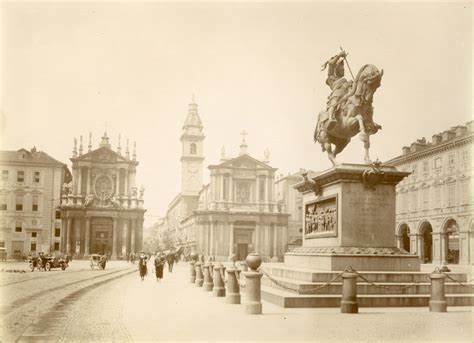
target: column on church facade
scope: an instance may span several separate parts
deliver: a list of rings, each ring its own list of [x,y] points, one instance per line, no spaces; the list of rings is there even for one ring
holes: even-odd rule
[[[274,234],[273,241],[273,257],[278,257],[278,226],[279,225],[275,224],[273,226],[273,236]]]
[[[122,223],[122,228],[121,233],[122,231],[122,247],[121,252],[123,256],[126,256],[127,252],[127,235],[129,219],[127,218],[123,218]]]
[[[80,217],[82,218],[79,218],[79,253],[83,256],[85,252],[85,222],[84,217]]]
[[[124,182],[125,181],[124,191],[124,195],[125,197],[129,197],[129,192],[128,187],[129,189],[128,182],[128,173],[129,173],[127,169],[125,172]]]
[[[76,217],[74,219],[74,235],[73,249],[74,253],[79,254],[80,252],[80,247],[81,239],[80,241],[81,235],[81,222],[80,218]],[[79,248],[78,250],[78,246],[79,244]]]
[[[233,202],[234,201],[233,186],[233,181],[232,174],[230,174],[229,177],[229,193],[228,193],[229,195],[228,200],[229,198],[229,202]]]
[[[266,256],[271,257],[272,242],[271,239],[271,230],[270,225],[272,224],[266,224],[264,232],[264,252]]]
[[[282,226],[281,230],[282,234],[281,233],[282,239],[283,255],[286,253],[286,247],[288,242],[286,241],[288,240],[287,235],[288,226]]]
[[[115,182],[116,180],[115,191],[115,195],[117,196],[119,195],[120,185],[120,169],[118,169],[116,173],[116,178]]]
[[[137,221],[138,236],[139,238],[137,241],[137,250],[140,251],[142,250],[143,238],[143,225],[144,219],[142,218],[138,218]]]
[[[116,259],[117,255],[117,250],[118,232],[118,227],[117,218],[113,218],[113,231],[112,235],[113,235],[112,254],[112,259]]]
[[[67,220],[66,218],[62,218],[61,220],[60,245],[60,250],[62,253],[66,253],[66,244],[67,226]]]
[[[256,253],[260,253],[260,223],[258,222],[256,222],[255,227],[255,237],[254,250]]]
[[[90,227],[91,219],[90,217],[86,217],[85,220],[85,253],[86,255],[90,254]]]
[[[78,170],[78,185],[77,194],[82,194],[82,168],[79,167]]]
[[[66,245],[66,250],[68,254],[70,254],[72,253],[71,244],[72,239],[73,231],[72,225],[73,221],[72,217],[68,217],[67,220],[67,226]]]
[[[232,256],[234,253],[234,224],[233,222],[229,222],[228,227],[229,225],[229,256]]]
[[[256,203],[260,203],[261,199],[260,198],[260,177],[257,172],[256,183]]]
[[[209,224],[209,231],[210,229],[209,238],[209,255],[211,255],[211,256],[215,254],[214,247],[214,222],[211,220]]]
[[[73,189],[72,194],[75,195],[77,194],[77,184],[78,180],[77,169],[75,168],[74,167],[72,171],[72,175]]]
[[[87,169],[87,194],[90,194],[91,192],[91,182],[92,184],[91,175],[91,169],[89,166]]]
[[[136,250],[136,221],[137,220],[133,219],[131,221],[131,234],[130,232],[131,238],[131,242],[130,253],[136,254],[134,253],[138,252]]]

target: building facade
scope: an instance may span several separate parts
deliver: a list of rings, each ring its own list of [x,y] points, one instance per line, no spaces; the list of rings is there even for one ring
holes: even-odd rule
[[[275,169],[268,165],[269,152],[265,152],[265,161],[257,160],[247,154],[247,145],[244,139],[240,147],[240,153],[238,157],[228,159],[222,154],[220,165],[209,165],[210,175],[210,183],[202,188],[199,194],[199,208],[183,221],[183,237],[186,241],[186,245],[198,253],[208,256],[212,256],[217,260],[226,260],[234,254],[238,260],[244,260],[249,252],[258,252],[266,260],[278,261],[283,259],[287,242],[288,220],[288,214],[283,212],[276,202],[274,193]]]
[[[15,151],[0,151],[0,167],[2,174],[0,194],[0,248],[6,251],[9,257],[17,257],[25,254],[39,252],[50,253],[59,252],[61,236],[61,220],[60,213],[57,209],[61,201],[61,187],[64,182],[70,182],[71,176],[66,165],[56,160],[45,153],[34,148],[30,150],[22,149]]]
[[[472,121],[463,126],[457,126],[438,134],[432,135],[432,142],[427,142],[425,138],[417,140],[408,147],[403,147],[403,154],[387,162],[403,171],[408,171],[412,173],[397,186],[397,212],[395,233],[397,237],[399,247],[420,256],[422,263],[449,264],[460,264],[467,265],[473,263],[474,235],[473,217],[472,166],[471,158],[473,144]]]
[[[144,213],[143,202],[143,186],[139,191],[135,185],[136,169],[138,165],[135,148],[131,159],[127,142],[125,154],[121,153],[120,138],[116,152],[112,150],[107,134],[104,135],[98,149],[93,150],[89,138],[88,152],[83,155],[82,137],[78,151],[75,140],[72,159],[72,182],[63,186],[63,194],[60,208],[62,221],[61,244],[61,251],[82,258],[94,253],[109,255],[113,259],[124,258],[142,249]]]
[[[288,241],[286,250],[288,251],[302,245],[303,225],[303,195],[298,190],[294,188],[295,185],[304,180],[302,174],[305,170],[300,170],[299,172],[285,176],[281,175],[275,182],[276,200],[281,211],[289,214],[288,225]]]

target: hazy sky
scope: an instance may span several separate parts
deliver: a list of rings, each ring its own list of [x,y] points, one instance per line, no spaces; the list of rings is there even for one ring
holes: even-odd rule
[[[165,213],[168,204],[180,189],[180,134],[192,93],[196,96],[205,133],[205,166],[218,162],[222,145],[229,156],[237,156],[243,128],[248,132],[249,154],[262,159],[264,149],[269,147],[271,164],[285,174],[302,168],[320,170],[330,167],[330,163],[312,139],[317,114],[325,105],[329,90],[325,83],[325,73],[320,71],[321,64],[343,47],[349,54],[348,59],[354,75],[363,64],[371,63],[385,71],[381,85],[374,97],[374,120],[383,126],[383,130],[372,137],[371,157],[385,160],[399,155],[403,145],[471,120],[472,32],[471,5],[467,3],[403,3],[363,4],[331,3],[140,3],[2,3],[2,89],[1,148],[5,150],[35,147],[70,165],[74,137],[84,136],[86,146],[88,134],[92,131],[94,148],[98,147],[99,139],[106,129],[115,150],[118,134],[137,142],[139,166],[136,184],[145,186],[146,226]],[[363,162],[363,143],[356,138],[337,159],[341,162]]]

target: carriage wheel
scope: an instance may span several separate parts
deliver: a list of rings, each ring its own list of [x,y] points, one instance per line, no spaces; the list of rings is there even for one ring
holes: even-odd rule
[[[33,272],[35,268],[33,263],[30,262],[29,265],[30,270]]]
[[[66,264],[64,263],[61,264],[61,269],[64,271],[66,268]]]
[[[51,269],[51,263],[49,262],[48,261],[45,265],[45,269],[46,271],[50,271]]]

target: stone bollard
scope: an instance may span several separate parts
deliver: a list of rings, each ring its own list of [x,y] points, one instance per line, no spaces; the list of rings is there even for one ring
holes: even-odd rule
[[[203,285],[203,274],[202,267],[201,269],[202,264],[201,262],[197,262],[195,263],[196,269],[196,274],[195,285],[198,287],[202,287]]]
[[[343,280],[342,299],[340,305],[341,313],[358,313],[357,292],[357,282],[358,274],[344,271],[342,275]]]
[[[235,268],[228,268],[227,271],[226,295],[226,303],[233,304],[240,304],[241,302],[240,288],[239,281],[239,270]]]
[[[431,295],[429,305],[430,312],[447,312],[447,302],[445,294],[445,280],[446,276],[437,270],[436,270],[430,275],[431,283]]]
[[[190,263],[190,274],[191,272],[190,281],[191,283],[195,283],[196,277],[196,270],[195,263],[196,262],[192,261]]]
[[[213,295],[217,297],[224,297],[226,296],[226,292],[224,280],[223,281],[222,275],[224,275],[225,271],[225,267],[221,265],[215,265],[213,269],[213,283],[214,281]]]
[[[209,264],[205,264],[203,267],[203,273],[204,277],[203,290],[206,291],[212,291],[213,287],[213,281],[210,274],[210,266]]]
[[[246,314],[262,314],[261,291],[261,280],[263,273],[257,271],[258,267],[261,265],[262,261],[261,257],[256,253],[252,253],[247,256],[246,261],[251,270],[250,271],[242,272],[246,280],[245,286],[244,309]]]

